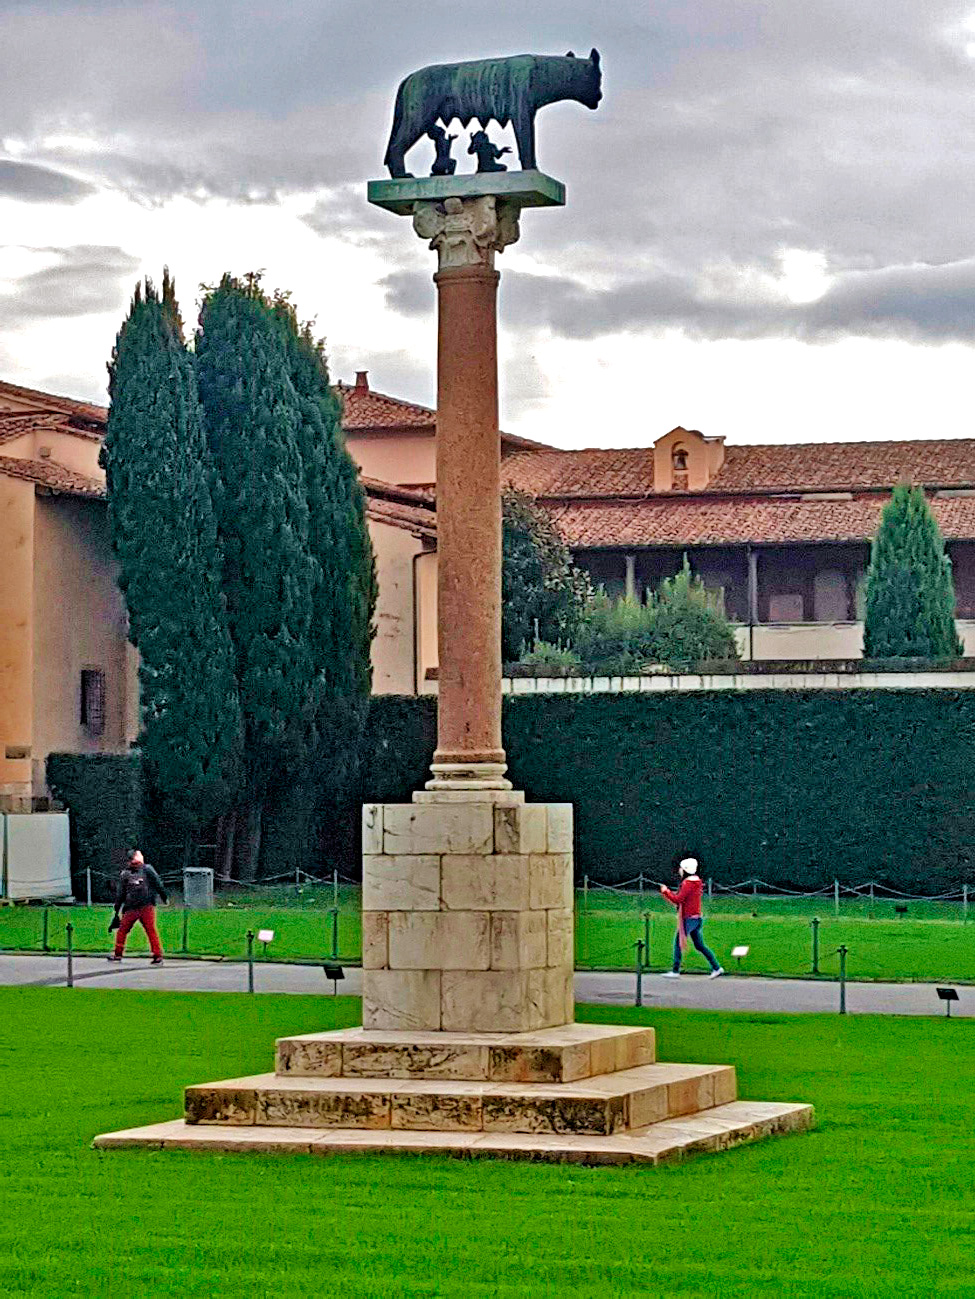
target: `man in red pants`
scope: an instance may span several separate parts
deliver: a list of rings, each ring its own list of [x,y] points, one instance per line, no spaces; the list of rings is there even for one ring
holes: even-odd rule
[[[141,923],[147,935],[152,953],[152,965],[163,964],[162,950],[155,923],[155,900],[158,896],[164,903],[168,902],[168,897],[160,879],[152,866],[145,863],[143,855],[138,849],[129,854],[127,866],[121,871],[115,904],[115,917],[109,928],[117,930],[113,955],[108,960],[116,962],[121,961],[128,934],[137,921]]]

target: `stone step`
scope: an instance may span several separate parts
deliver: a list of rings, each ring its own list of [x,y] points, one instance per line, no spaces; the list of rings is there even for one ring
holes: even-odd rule
[[[544,1083],[374,1078],[296,1077],[267,1074],[186,1088],[186,1120],[192,1124],[212,1125],[542,1133],[611,1134],[694,1113],[735,1100],[736,1078],[733,1066],[651,1064],[560,1084]]]
[[[177,1120],[95,1137],[93,1146],[100,1149],[141,1148],[284,1154],[434,1153],[465,1157],[489,1157],[598,1165],[636,1163],[654,1164],[680,1159],[691,1154],[721,1150],[774,1135],[810,1129],[815,1115],[808,1104],[747,1102],[721,1104],[691,1117],[663,1121],[614,1135],[488,1132],[422,1131],[404,1129],[314,1128],[251,1126],[227,1127],[200,1126]]]
[[[276,1054],[276,1073],[282,1076],[411,1079],[487,1080],[501,1082],[564,1083],[653,1063],[655,1056],[655,1034],[652,1028],[588,1024],[574,1024],[534,1032],[485,1034],[369,1030],[360,1027],[278,1039]]]

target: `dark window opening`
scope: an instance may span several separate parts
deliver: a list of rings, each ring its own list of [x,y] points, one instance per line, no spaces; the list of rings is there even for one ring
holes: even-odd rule
[[[105,728],[105,673],[99,668],[86,668],[81,671],[81,703],[80,716],[81,724],[93,735],[101,735]]]

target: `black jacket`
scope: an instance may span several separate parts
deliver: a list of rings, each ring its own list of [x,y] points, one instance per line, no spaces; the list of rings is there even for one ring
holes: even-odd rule
[[[141,866],[126,866],[121,872],[116,894],[115,906],[116,910],[129,911],[152,905],[158,896],[164,903],[168,901],[168,896],[157,873],[151,865],[147,864]]]

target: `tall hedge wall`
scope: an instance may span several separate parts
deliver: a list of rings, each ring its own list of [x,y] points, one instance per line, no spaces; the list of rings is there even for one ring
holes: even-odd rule
[[[93,896],[96,900],[111,900],[127,851],[139,843],[142,818],[142,794],[140,761],[136,755],[51,753],[46,764],[47,782],[55,797],[67,807],[70,813],[72,886],[75,898],[85,898],[87,866],[92,870]]]
[[[725,884],[755,876],[782,887],[815,888],[837,877],[850,884],[872,879],[909,891],[937,892],[975,879],[975,690],[764,691],[516,697],[505,700],[504,735],[512,779],[534,801],[571,801],[576,807],[576,871],[609,882],[668,871],[674,857],[692,852],[702,860],[702,872]],[[400,801],[421,785],[435,743],[435,705],[429,699],[377,698],[372,703],[360,788],[363,800]]]

